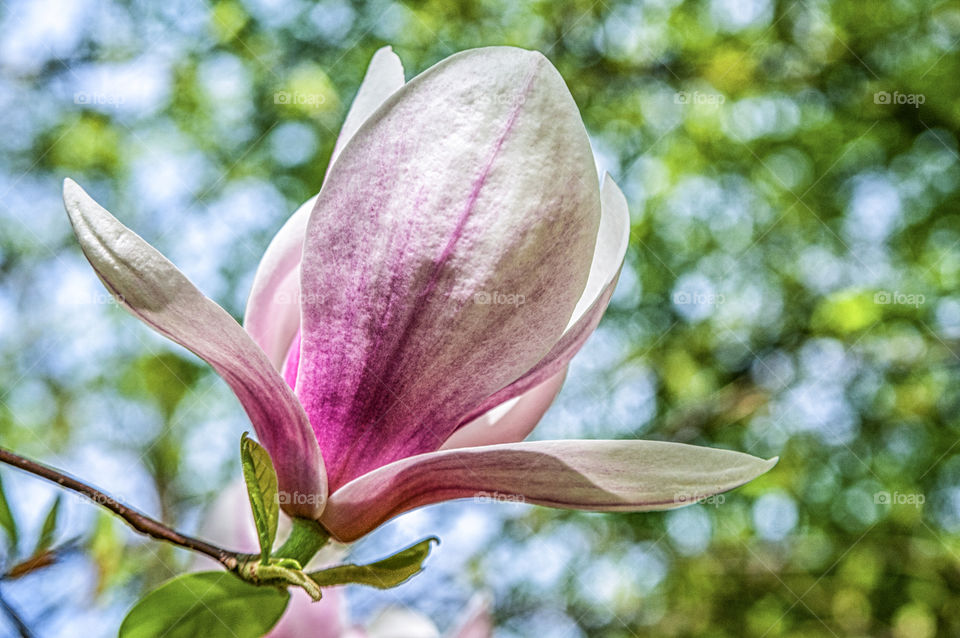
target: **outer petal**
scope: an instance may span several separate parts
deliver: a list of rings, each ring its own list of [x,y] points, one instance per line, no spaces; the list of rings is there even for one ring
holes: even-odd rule
[[[449,634],[449,638],[491,638],[493,634],[493,619],[491,613],[491,601],[487,595],[477,594],[471,600],[456,629]]]
[[[401,460],[362,476],[334,492],[320,521],[339,539],[346,542],[359,538],[392,517],[421,506],[453,499],[470,497],[518,501],[561,508],[603,511],[642,511],[672,509],[741,485],[768,471],[778,459],[764,460],[738,452],[665,442],[580,440],[576,441],[539,441],[435,452]]]
[[[449,449],[518,442],[526,438],[539,422],[558,394],[566,377],[567,369],[565,369],[521,395],[509,400],[457,430],[444,444],[441,449]]]
[[[362,126],[334,165],[310,221],[302,270],[302,289],[325,292],[304,302],[302,340],[297,390],[327,456],[331,485],[341,485],[356,476],[398,458],[439,448],[469,409],[522,374],[542,358],[559,339],[586,284],[599,221],[599,189],[588,139],[575,104],[560,76],[541,54],[506,47],[472,50],[448,58],[401,88]]]
[[[403,607],[394,606],[382,610],[371,622],[367,628],[367,634],[369,638],[440,638],[440,633],[433,622],[426,616],[414,610]]]
[[[102,281],[122,306],[156,331],[190,350],[208,362],[232,388],[246,411],[261,441],[269,452],[277,468],[281,491],[315,496],[315,498],[291,499],[310,503],[289,506],[286,511],[293,516],[316,517],[322,512],[326,491],[325,475],[320,451],[305,414],[294,395],[261,350],[227,312],[205,296],[169,261],[95,202],[74,181],[67,179],[64,184],[64,202],[75,232],[85,255]]]
[[[300,292],[299,267],[307,222],[316,200],[315,196],[298,208],[272,240],[256,272],[244,319],[244,326],[266,353],[275,367],[279,370],[300,324]],[[327,168],[328,172],[342,149],[359,127],[387,98],[404,84],[403,65],[389,47],[384,47],[376,52],[345,120]]]
[[[630,226],[629,211],[625,197],[609,175],[605,175],[602,187],[602,217],[588,283],[577,304],[576,309],[562,337],[546,356],[517,380],[496,392],[470,411],[462,422],[467,423],[488,411],[544,383],[562,372],[596,328],[609,303],[617,283],[629,241]]]

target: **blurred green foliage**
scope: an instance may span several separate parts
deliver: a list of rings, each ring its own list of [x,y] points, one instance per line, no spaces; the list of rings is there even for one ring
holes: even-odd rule
[[[960,119],[960,6],[944,1],[874,3],[770,0],[513,2],[506,0],[307,3],[224,0],[213,3],[76,3],[68,30],[37,30],[32,23],[52,20],[14,2],[0,6],[6,42],[0,47],[0,109],[8,120],[0,149],[0,432],[4,446],[91,472],[103,454],[124,460],[123,471],[93,475],[121,495],[140,496],[146,480],[147,508],[171,521],[195,526],[199,508],[239,471],[232,453],[245,419],[222,385],[190,356],[154,338],[107,302],[80,258],[57,200],[58,180],[69,175],[185,269],[207,293],[239,317],[258,257],[287,214],[318,190],[339,125],[374,50],[390,43],[405,63],[408,78],[457,50],[503,43],[540,50],[559,68],[582,112],[600,163],[626,191],[634,218],[628,264],[610,311],[542,428],[542,436],[639,436],[727,447],[782,458],[772,473],[716,502],[661,514],[599,516],[539,509],[510,510],[464,572],[433,577],[467,589],[492,588],[502,635],[775,637],[880,636],[920,638],[960,635],[960,460],[957,381],[960,341],[960,164],[956,145]],[[187,563],[187,556],[119,535],[117,523],[88,516],[82,526],[98,571],[97,600],[120,604]],[[277,99],[282,93],[314,96],[304,103]],[[451,619],[455,604],[434,613]]]

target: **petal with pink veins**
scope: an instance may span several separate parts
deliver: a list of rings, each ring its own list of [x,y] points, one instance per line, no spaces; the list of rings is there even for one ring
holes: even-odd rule
[[[257,269],[245,313],[244,326],[266,353],[275,367],[280,369],[287,354],[288,349],[300,325],[300,288],[299,267],[307,222],[316,200],[315,196],[298,208],[270,243]],[[389,47],[383,47],[375,53],[343,125],[327,169],[327,173],[342,149],[359,127],[387,98],[404,84],[403,65]]]
[[[739,486],[770,470],[778,459],[765,460],[738,452],[666,442],[634,440],[579,440],[571,441],[538,441],[441,451],[402,459],[358,478],[332,493],[320,522],[341,541],[352,542],[397,515],[428,504],[468,497],[519,502],[569,509],[630,512],[673,509]]]
[[[556,69],[539,53],[504,47],[473,50],[453,55],[407,83],[362,125],[334,164],[309,222],[300,287],[324,294],[305,298],[297,391],[325,452],[332,487],[396,459],[440,448],[469,409],[523,374],[544,357],[560,338],[587,283],[600,217],[600,193],[592,153],[576,104]]]
[[[588,283],[578,302],[577,307],[561,339],[547,355],[517,380],[496,392],[470,411],[463,421],[468,422],[490,410],[545,383],[565,371],[569,363],[596,328],[609,303],[617,283],[629,242],[630,224],[629,213],[625,197],[609,175],[605,175],[601,189],[602,205],[602,217]],[[531,423],[531,431],[537,423]]]
[[[316,518],[322,510],[327,491],[321,454],[305,413],[291,390],[273,367],[262,350],[227,312],[205,296],[168,260],[99,205],[76,183],[68,179],[64,183],[64,203],[82,250],[99,277],[121,306],[159,333],[190,350],[210,364],[231,387],[246,411],[261,442],[269,452],[276,466],[281,491],[312,497],[293,500],[310,502],[289,504],[285,510],[293,516]]]

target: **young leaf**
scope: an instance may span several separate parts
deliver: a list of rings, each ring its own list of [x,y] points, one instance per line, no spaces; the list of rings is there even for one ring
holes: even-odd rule
[[[205,638],[261,638],[277,623],[285,610],[290,598],[289,592],[271,587],[261,587],[242,581],[227,571],[190,573],[174,578],[148,594],[135,604],[122,623],[118,638],[194,638],[199,635]]]
[[[276,536],[279,518],[278,478],[268,452],[244,433],[241,440],[241,456],[243,473],[257,531],[262,554],[262,563],[267,564]]]
[[[58,494],[55,499],[44,521],[39,539],[32,555],[38,555],[43,553],[50,549],[53,544],[54,536],[57,528],[59,512],[61,504],[61,495]]]
[[[430,537],[389,557],[367,565],[346,564],[308,574],[321,587],[350,583],[362,584],[382,589],[395,587],[421,571],[423,563],[431,549],[431,543],[440,541],[435,537]]]
[[[16,555],[19,537],[17,524],[9,505],[3,486],[2,480],[0,480],[0,525],[6,532],[8,543],[8,551],[10,555]]]

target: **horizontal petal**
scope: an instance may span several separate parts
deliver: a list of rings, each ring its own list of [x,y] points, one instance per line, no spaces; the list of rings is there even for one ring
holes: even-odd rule
[[[317,199],[315,195],[296,210],[270,243],[258,267],[244,316],[244,326],[269,357],[275,368],[280,369],[292,341],[300,325],[300,290],[299,267],[307,222]],[[360,126],[383,102],[404,83],[403,69],[399,59],[388,46],[375,53],[355,99],[347,115],[328,166],[328,172],[339,153]]]
[[[394,516],[421,506],[453,499],[470,497],[594,511],[642,511],[672,509],[742,485],[771,469],[778,459],[764,460],[738,452],[666,442],[634,440],[582,440],[574,441],[537,441],[435,452],[397,461],[352,481],[334,492],[320,521],[338,540],[354,541]]]
[[[470,408],[512,381],[544,357],[560,337],[587,282],[600,216],[599,186],[587,136],[574,101],[558,72],[538,53],[503,47],[473,50],[454,55],[407,83],[363,124],[334,164],[309,223],[302,272],[302,289],[325,294],[304,297],[302,339],[297,391],[326,453],[332,487],[394,459],[440,448]]]
[[[202,294],[173,264],[94,201],[74,181],[67,179],[64,184],[64,203],[83,252],[104,284],[122,306],[156,331],[190,350],[210,364],[231,387],[246,411],[262,444],[267,448],[276,466],[281,490],[304,496],[285,509],[293,516],[316,517],[322,510],[326,493],[325,476],[321,454],[304,412],[290,388],[272,366],[264,353],[237,322],[222,308]]]
[[[567,369],[563,370],[532,389],[498,406],[459,429],[445,442],[441,449],[452,449],[485,445],[519,442],[527,437],[550,407],[561,388],[566,377]]]
[[[630,226],[629,211],[625,197],[609,175],[605,175],[601,189],[602,205],[602,216],[588,282],[569,324],[562,337],[547,355],[517,380],[493,394],[471,410],[461,423],[467,423],[494,408],[543,384],[563,371],[596,328],[609,303],[617,283],[629,241]]]

